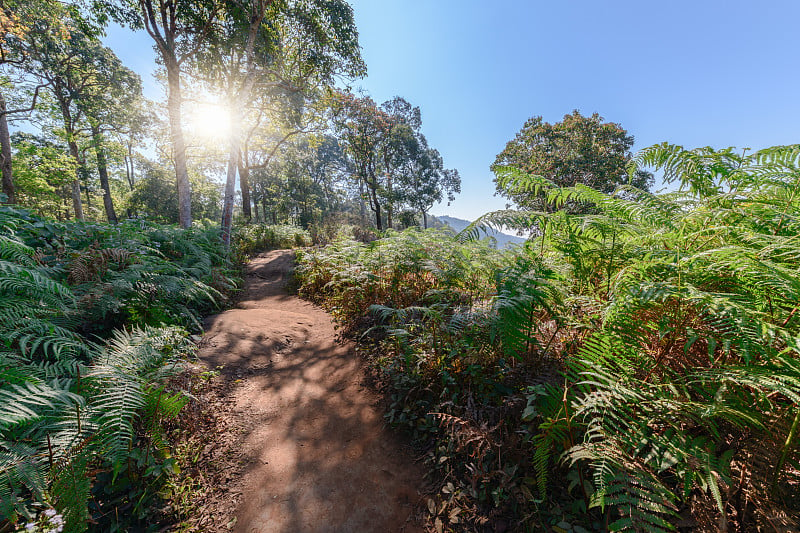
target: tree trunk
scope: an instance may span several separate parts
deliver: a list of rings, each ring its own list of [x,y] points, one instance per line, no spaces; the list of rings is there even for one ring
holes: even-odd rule
[[[82,161],[75,137],[73,122],[73,118],[69,107],[69,103],[63,96],[65,92],[64,87],[57,83],[54,91],[62,116],[70,154],[77,165],[75,178],[71,187],[71,193],[73,204],[74,215],[77,220],[84,221],[85,219],[80,192],[80,179],[83,168]]]
[[[222,240],[227,251],[230,247],[235,190],[235,186],[237,170],[237,164],[236,159],[238,159],[233,149],[233,145],[237,143],[233,138],[231,142],[232,147],[227,169],[226,183],[223,202],[222,223]]]
[[[0,94],[0,125],[0,166],[2,170],[2,191],[7,197],[6,203],[12,204],[16,203],[15,189],[13,181],[10,135],[8,125],[6,112],[6,103],[2,94]]]
[[[392,216],[393,212],[392,183],[392,179],[391,174],[387,173],[387,189],[388,195],[387,210],[387,225],[388,229],[392,229],[393,225]]]
[[[363,181],[359,180],[359,201],[360,215],[363,222],[367,218],[366,209],[365,194]]]
[[[376,226],[377,230],[382,231],[381,209],[379,201],[378,201],[376,192],[374,189],[370,189],[370,193],[372,197],[372,202],[373,206],[372,208],[375,214],[376,218]]]
[[[240,146],[241,116],[237,108],[238,106],[233,107],[231,119],[231,130],[229,159],[227,169],[226,181],[223,204],[222,223],[222,238],[226,251],[230,248],[235,191],[236,178],[240,156]]]
[[[422,213],[423,221],[423,225],[424,229],[427,229],[427,215],[425,211],[423,209]]]
[[[132,151],[132,144],[128,141],[128,153],[125,157],[126,169],[126,176],[131,192],[135,191],[134,190],[135,182],[135,170]]]
[[[81,194],[80,179],[82,165],[77,144],[73,139],[70,139],[68,143],[70,152],[71,155],[78,165],[75,178],[72,184],[71,190],[71,194],[73,202],[73,210],[76,219],[81,221],[85,220],[82,204]]]
[[[119,223],[116,215],[111,194],[107,166],[107,161],[104,147],[102,134],[98,126],[92,125],[92,133],[99,177],[103,194],[103,200],[108,222],[114,224]]]
[[[241,152],[238,162],[238,167],[240,182],[240,186],[242,198],[242,211],[245,219],[248,223],[252,220],[250,187],[249,182],[248,149],[246,143]]]
[[[83,158],[79,170],[81,175],[83,179],[82,181],[86,184],[85,188],[86,202],[87,208],[91,209],[92,207],[91,193],[89,185],[89,179],[88,170],[83,164]]]
[[[187,229],[192,226],[191,203],[191,187],[188,175],[185,142],[182,129],[182,101],[179,66],[175,57],[167,53],[162,52],[162,57],[166,66],[168,82],[168,102],[167,102],[174,163],[176,175],[176,183],[178,196],[179,222],[181,227]]]
[[[253,205],[255,221],[258,223],[260,220],[259,209],[258,202],[254,202]]]

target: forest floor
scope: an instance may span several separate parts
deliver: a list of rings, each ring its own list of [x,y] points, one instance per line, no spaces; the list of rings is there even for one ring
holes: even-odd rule
[[[420,508],[423,471],[402,439],[384,427],[379,396],[367,386],[365,369],[350,344],[338,340],[330,315],[319,308],[288,293],[286,287],[294,261],[294,253],[282,250],[259,255],[245,269],[245,287],[236,307],[207,319],[199,356],[206,366],[220,371],[214,387],[213,402],[222,408],[214,414],[214,438],[204,450],[210,461],[218,460],[214,496],[205,501],[213,510],[201,528],[205,531],[266,532],[423,532]]]

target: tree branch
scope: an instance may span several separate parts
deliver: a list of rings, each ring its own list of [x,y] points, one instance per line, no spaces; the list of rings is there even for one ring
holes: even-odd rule
[[[35,108],[39,93],[42,88],[49,86],[49,82],[48,84],[42,84],[38,85],[35,89],[31,105],[29,108],[24,108],[16,109],[12,110],[0,111],[0,116],[11,115],[9,114],[27,113],[32,112]]]
[[[261,163],[253,165],[246,167],[248,170],[261,169],[265,168],[269,163],[274,156],[279,148],[291,137],[298,134],[308,132],[304,129],[300,129],[298,130],[294,130],[286,134],[273,148],[268,155],[265,161]]]

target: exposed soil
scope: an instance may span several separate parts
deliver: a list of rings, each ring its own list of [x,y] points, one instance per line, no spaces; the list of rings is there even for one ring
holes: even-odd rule
[[[216,513],[217,522],[204,525],[206,531],[269,532],[411,532],[424,530],[415,518],[420,498],[418,490],[423,484],[423,472],[399,437],[384,428],[378,397],[364,384],[365,373],[350,344],[338,342],[330,316],[319,308],[286,293],[286,283],[295,258],[291,251],[273,251],[256,258],[247,266],[245,290],[238,307],[208,318],[199,357],[211,368],[222,367],[216,401],[228,405],[220,422],[225,424],[226,450],[238,450],[243,460],[224,478],[228,490],[217,497],[218,505],[236,506],[235,521]]]

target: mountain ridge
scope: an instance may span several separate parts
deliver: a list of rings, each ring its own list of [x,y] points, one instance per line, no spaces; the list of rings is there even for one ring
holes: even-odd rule
[[[514,244],[521,244],[525,242],[526,238],[511,235],[491,229],[486,229],[481,232],[486,236],[494,238],[497,242],[497,249],[506,248]],[[446,215],[436,215],[435,218],[442,223],[448,226],[458,233],[462,231],[472,223],[470,221]]]

